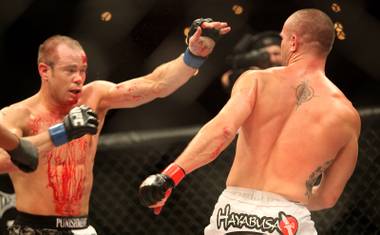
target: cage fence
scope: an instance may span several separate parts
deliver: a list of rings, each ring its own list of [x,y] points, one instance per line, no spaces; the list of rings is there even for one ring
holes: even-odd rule
[[[219,195],[225,187],[225,181],[234,157],[235,141],[214,161],[188,175],[172,194],[163,210],[159,216],[154,215],[151,210],[140,205],[138,198],[138,188],[140,184],[148,175],[156,173],[162,170],[180,154],[200,127],[196,126],[185,128],[112,134],[101,136],[94,168],[94,184],[90,204],[90,222],[96,229],[99,235],[117,235],[140,234],[159,235],[163,234],[184,235],[203,234],[203,229],[208,223],[215,204]],[[360,110],[362,121],[362,130],[359,142],[359,156],[357,166],[335,208],[311,213],[319,234],[380,234],[380,128],[380,108]],[[14,196],[9,178],[5,175],[1,175],[0,186],[0,229],[4,232],[8,221],[12,220],[14,213]]]

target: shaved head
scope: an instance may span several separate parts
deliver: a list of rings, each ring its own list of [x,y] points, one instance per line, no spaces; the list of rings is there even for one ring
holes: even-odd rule
[[[300,39],[300,43],[307,49],[314,49],[318,52],[322,54],[327,56],[331,50],[334,42],[335,37],[335,33],[334,26],[330,18],[323,12],[317,9],[302,9],[292,14],[286,21],[284,25],[284,29],[290,34],[294,34]]]

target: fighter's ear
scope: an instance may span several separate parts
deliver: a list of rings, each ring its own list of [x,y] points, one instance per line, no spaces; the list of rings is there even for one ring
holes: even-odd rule
[[[292,34],[290,38],[290,50],[291,52],[295,52],[298,48],[299,44],[299,37],[296,36],[298,35]]]
[[[38,66],[38,71],[42,80],[47,80],[49,76],[48,75],[48,74],[50,70],[50,66],[44,63],[39,63]]]

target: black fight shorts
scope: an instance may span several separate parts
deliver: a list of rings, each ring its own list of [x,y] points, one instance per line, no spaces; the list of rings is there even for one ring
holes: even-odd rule
[[[34,215],[18,211],[14,222],[8,229],[8,235],[97,235],[96,231],[92,226],[88,224],[88,220],[87,216],[73,217],[66,217],[46,216]]]

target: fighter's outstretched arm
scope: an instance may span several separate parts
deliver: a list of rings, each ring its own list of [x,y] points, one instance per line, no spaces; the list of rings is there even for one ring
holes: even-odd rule
[[[147,75],[117,84],[104,81],[95,82],[96,90],[101,90],[101,99],[99,109],[105,109],[124,108],[135,107],[161,97],[165,97],[172,93],[188,81],[196,72],[203,62],[212,51],[215,45],[215,41],[206,34],[207,30],[214,30],[220,35],[224,35],[230,31],[230,27],[224,22],[205,22],[200,23],[201,27],[195,26],[194,34],[190,38],[188,48],[185,53],[173,60],[159,66],[151,73]]]
[[[231,143],[240,128],[252,112],[255,105],[257,84],[257,80],[254,75],[254,72],[248,72],[243,74],[235,84],[230,98],[226,104],[218,114],[210,121],[202,127],[181,155],[160,174],[152,175],[147,178],[140,186],[140,200],[143,205],[153,208],[155,214],[159,214],[167,199],[170,195],[172,188],[178,184],[183,179],[185,175],[217,158],[222,151]]]

